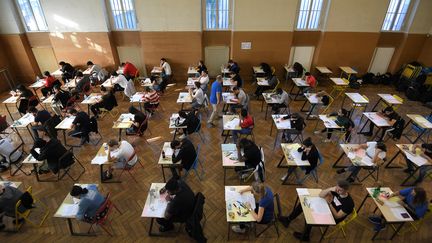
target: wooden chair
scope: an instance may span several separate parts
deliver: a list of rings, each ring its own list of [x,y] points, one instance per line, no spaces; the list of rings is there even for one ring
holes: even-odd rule
[[[42,216],[41,220],[37,222],[30,219],[29,217],[30,215],[36,207],[30,208],[26,208],[23,204],[22,199],[18,200],[15,206],[15,215],[14,226],[16,231],[18,231],[24,223],[25,222],[19,222],[18,218],[19,219],[24,219],[24,221],[30,224],[34,227],[41,227],[47,218],[50,212],[47,206],[32,195],[32,186],[28,187],[25,193],[30,197],[33,202],[33,205],[37,205],[37,209],[42,209]]]
[[[357,216],[357,212],[355,208],[353,208],[353,211],[350,216],[349,216],[344,220],[340,222],[335,226],[336,228],[331,232],[326,235],[325,238],[326,239],[333,235],[339,231],[342,231],[344,238],[346,238],[346,234],[345,230],[348,225],[356,220],[358,215]]]
[[[277,212],[277,214],[275,209],[274,211],[274,216],[272,220],[269,223],[265,224],[265,228],[259,232],[257,234],[257,226],[259,225],[261,225],[256,223],[254,229],[255,227],[255,237],[259,237],[261,235],[266,231],[273,226],[274,226],[275,230],[277,234],[277,238],[279,238],[279,232],[276,219],[281,215],[281,207],[279,195],[277,192],[275,195],[274,193],[274,199],[276,202],[276,206]]]
[[[99,226],[108,234],[112,237],[113,235],[106,227],[108,224],[110,227],[112,231],[111,221],[109,219],[109,217],[112,212],[112,208],[117,209],[115,210],[121,214],[123,213],[117,208],[117,206],[110,200],[111,194],[112,193],[108,193],[103,203],[99,208],[96,213],[96,215],[93,220],[93,221],[88,222],[91,224],[89,229],[88,232],[92,231],[94,226]]]

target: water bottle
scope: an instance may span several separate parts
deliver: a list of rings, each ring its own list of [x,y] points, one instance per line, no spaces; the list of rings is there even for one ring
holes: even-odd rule
[[[36,81],[37,83],[40,79],[39,76],[36,76]]]
[[[162,158],[165,159],[166,158],[165,153],[166,152],[162,151]]]

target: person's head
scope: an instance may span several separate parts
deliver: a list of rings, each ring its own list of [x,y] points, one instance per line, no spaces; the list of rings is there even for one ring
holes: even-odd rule
[[[171,195],[175,195],[180,189],[179,183],[177,179],[173,177],[166,183],[165,188],[168,194]]]
[[[199,64],[198,62],[199,66],[203,66],[204,65],[204,61],[203,60],[199,60]]]
[[[187,116],[187,115],[185,111],[180,111],[178,112],[179,116],[179,117],[184,118],[188,117]]]
[[[242,138],[241,140],[240,138],[239,144],[240,148],[246,148],[252,145],[253,143],[252,141],[246,138]]]
[[[69,108],[71,109],[68,109],[67,113],[71,115],[76,115],[77,114],[77,110],[73,108]]]
[[[140,111],[133,106],[130,106],[128,110],[129,110],[129,113],[134,114],[138,113]]]
[[[217,75],[216,78],[216,82],[217,80],[220,84],[221,83],[223,82],[223,79],[221,75]]]
[[[306,148],[311,148],[313,145],[312,139],[309,137],[305,139],[304,139],[302,143]]]
[[[91,61],[88,61],[87,64],[88,68],[90,68],[95,64]]]
[[[233,88],[233,93],[237,95],[240,91],[240,88],[236,86],[234,87]]]
[[[234,65],[234,62],[231,58],[228,62],[228,64],[232,65],[233,63]]]
[[[342,108],[340,110],[339,108],[338,115],[340,116],[347,117],[348,115],[348,111],[346,109]]]
[[[79,71],[76,73],[76,77],[79,78],[85,77],[84,76],[83,72]]]
[[[413,204],[416,206],[421,205],[427,202],[427,198],[426,191],[421,187],[415,187],[411,192],[414,198],[413,199]]]
[[[55,84],[53,87],[54,93],[58,93],[61,89],[61,88],[59,84]]]
[[[277,88],[276,90],[276,94],[281,95],[283,92],[282,88]]]
[[[176,149],[180,148],[181,144],[178,140],[173,140],[170,144],[171,149]]]
[[[165,58],[161,58],[160,60],[161,64],[165,63],[167,60]]]
[[[340,195],[346,195],[348,193],[349,187],[350,185],[348,181],[344,180],[340,180],[337,182],[336,189],[336,193],[338,193]]]
[[[42,74],[46,77],[50,77],[51,76],[49,71],[46,71]]]
[[[386,146],[383,142],[377,142],[376,148],[382,151],[386,152],[387,151]]]
[[[104,94],[108,93],[108,91],[106,87],[105,86],[101,86],[101,88],[100,89],[102,94]]]
[[[201,83],[197,81],[198,82],[194,82],[194,85],[197,89],[201,87]]]
[[[60,61],[59,64],[62,68],[65,64],[66,65],[67,64],[63,61]]]
[[[72,188],[71,192],[70,193],[71,196],[76,198],[80,198],[82,194],[83,195],[84,195],[88,193],[88,189],[84,188],[83,188],[80,186],[74,185]]]
[[[387,106],[389,107],[387,107],[383,110],[384,114],[389,115],[393,113],[394,111],[393,107]]]
[[[205,77],[209,74],[208,73],[206,70],[203,70],[201,73],[202,76]]]
[[[119,65],[122,67],[123,67],[127,64],[124,62],[123,62]]]
[[[305,76],[310,76],[312,74],[309,72],[307,72],[306,71]]]
[[[252,193],[255,195],[257,195],[260,199],[264,198],[266,191],[265,189],[265,185],[263,183],[259,182],[253,182],[251,185],[252,189]]]
[[[27,89],[24,85],[20,84],[18,84],[16,88],[18,90],[22,92],[26,90]]]
[[[111,76],[116,77],[118,76],[118,73],[115,71],[114,70],[111,74]]]
[[[240,113],[242,117],[246,117],[248,115],[248,111],[247,110],[243,108],[242,110],[241,108],[241,113]]]
[[[118,148],[119,147],[119,143],[118,140],[114,139],[110,139],[112,140],[109,140],[107,144],[109,148],[113,149],[114,150]]]
[[[36,107],[35,106],[31,106],[28,108],[28,112],[34,114],[32,115],[36,115],[38,111]]]

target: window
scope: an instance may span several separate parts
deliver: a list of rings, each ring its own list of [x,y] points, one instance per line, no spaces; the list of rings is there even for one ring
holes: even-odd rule
[[[115,29],[133,29],[131,30],[137,29],[137,23],[133,0],[110,0],[110,4],[112,12],[113,20]]]
[[[26,27],[27,32],[28,31],[47,31],[48,29],[45,19],[45,17],[40,4],[39,0],[18,0],[17,2],[24,22]]]
[[[231,25],[231,9],[230,0],[206,0],[205,19],[205,23],[206,29],[229,29]]]
[[[318,29],[320,22],[321,12],[323,4],[323,0],[301,0],[299,11],[299,13],[297,23],[297,29]]]
[[[409,8],[410,2],[410,0],[391,0],[384,21],[382,28],[382,30],[387,31],[401,31],[404,25],[404,23]]]

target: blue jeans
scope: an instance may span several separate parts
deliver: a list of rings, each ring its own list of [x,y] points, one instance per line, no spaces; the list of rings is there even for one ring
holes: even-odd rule
[[[352,178],[354,180],[357,176],[359,173],[361,169],[361,167],[353,165],[349,166],[347,169],[346,167],[346,171],[351,171],[351,173],[348,178]]]
[[[241,134],[250,134],[252,130],[251,128],[243,128],[240,130],[234,130],[233,133],[233,139],[234,143],[237,143],[238,135]]]
[[[416,182],[421,182],[427,174],[429,170],[432,170],[432,166],[426,166],[424,165],[420,167],[419,171],[419,175],[417,179],[416,178]],[[406,159],[407,168],[412,171],[414,171],[414,166],[412,162],[410,160]]]

